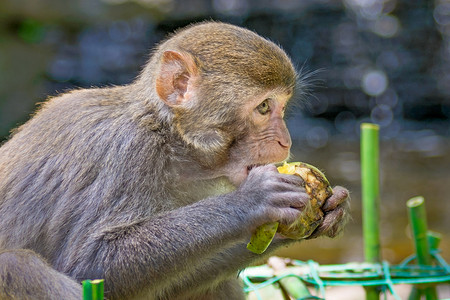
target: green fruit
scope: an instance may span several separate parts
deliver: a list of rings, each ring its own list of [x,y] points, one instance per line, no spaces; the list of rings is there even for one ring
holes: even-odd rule
[[[252,235],[250,241],[247,245],[247,249],[257,254],[262,254],[267,248],[269,246],[277,231],[279,224],[277,221],[272,223],[268,223],[261,226],[257,228],[256,232]]]
[[[308,206],[303,210],[301,215],[294,223],[287,225],[276,222],[263,225],[257,228],[256,232],[252,236],[250,241],[246,248],[255,253],[260,254],[264,252],[270,244],[277,231],[286,237],[293,239],[300,239],[305,238],[312,234],[315,229],[319,226],[323,219],[323,213],[320,208],[324,204],[326,199],[332,195],[332,190],[328,181],[323,173],[315,167],[306,163],[298,162],[286,163],[282,166],[278,167],[278,172],[286,174],[290,174],[299,176],[304,180],[306,192],[310,195],[311,199]]]

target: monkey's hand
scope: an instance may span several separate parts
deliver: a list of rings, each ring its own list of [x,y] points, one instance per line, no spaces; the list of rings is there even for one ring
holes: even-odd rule
[[[324,217],[322,222],[317,228],[307,239],[312,239],[324,235],[332,238],[338,235],[343,229],[349,218],[349,210],[350,206],[349,199],[349,194],[348,190],[340,186],[336,186],[333,190],[333,195],[328,198],[321,208],[324,214]]]
[[[236,192],[242,195],[239,199],[242,199],[246,202],[238,204],[241,209],[248,208],[248,216],[247,221],[250,221],[249,228],[252,234],[258,226],[273,222],[278,222],[281,224],[291,224],[297,220],[310,201],[310,197],[305,190],[303,181],[300,177],[279,173],[274,165],[268,165],[253,168],[249,173],[247,178]]]

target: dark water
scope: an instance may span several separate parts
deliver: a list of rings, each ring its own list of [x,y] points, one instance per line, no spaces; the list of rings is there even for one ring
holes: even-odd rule
[[[448,261],[450,257],[450,237],[449,233],[450,223],[450,203],[449,198],[450,176],[450,139],[441,139],[436,153],[429,153],[418,151],[405,151],[401,142],[397,141],[382,141],[380,145],[380,237],[382,248],[382,258],[393,264],[400,262],[414,251],[413,242],[410,237],[406,204],[407,200],[415,196],[422,195],[426,201],[427,217],[429,230],[436,231],[443,235],[440,247],[443,251],[442,256]],[[323,264],[342,263],[364,260],[362,233],[359,142],[333,140],[321,149],[305,151],[300,149],[301,145],[297,144],[293,152],[293,160],[306,161],[324,170],[332,185],[341,185],[347,187],[351,193],[351,209],[352,219],[347,226],[343,235],[336,239],[320,238],[316,240],[302,242],[297,245],[279,251],[279,255],[292,257],[303,260],[313,259]],[[412,145],[416,142],[412,140],[408,144]]]

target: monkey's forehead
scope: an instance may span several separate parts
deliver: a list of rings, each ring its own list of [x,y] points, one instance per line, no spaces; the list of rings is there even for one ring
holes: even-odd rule
[[[230,78],[234,77],[241,80],[250,80],[249,84],[257,84],[274,87],[279,86],[289,86],[294,87],[296,82],[297,74],[293,65],[289,57],[279,46],[249,30],[228,24],[216,22],[207,22],[191,26],[181,31],[161,45],[161,50],[175,50],[186,52],[193,56],[200,70],[207,74],[213,74],[218,73],[222,75],[227,74]]]

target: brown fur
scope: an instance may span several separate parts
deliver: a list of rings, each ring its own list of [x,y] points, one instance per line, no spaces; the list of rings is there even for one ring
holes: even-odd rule
[[[277,172],[273,166],[256,167],[247,176],[241,172],[251,165],[280,161],[287,157],[290,139],[282,117],[282,110],[295,84],[297,74],[285,53],[274,44],[245,29],[221,23],[203,23],[180,31],[159,46],[137,80],[131,85],[99,89],[77,90],[51,99],[0,148],[0,249],[31,249],[27,250],[6,250],[0,256],[0,294],[15,299],[26,299],[31,292],[48,299],[80,299],[80,288],[73,284],[84,279],[105,278],[106,297],[113,299],[181,299],[236,299],[242,296],[236,277],[238,271],[261,257],[250,253],[245,247],[251,233],[258,226],[270,221],[293,222],[301,212],[292,208],[309,199],[299,180]],[[332,200],[333,207],[318,234],[334,235],[344,225],[346,194]],[[267,115],[259,115],[255,109],[269,92],[274,111]],[[276,238],[267,253],[291,241]],[[66,290],[68,294],[60,298],[61,292]]]

